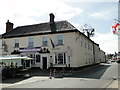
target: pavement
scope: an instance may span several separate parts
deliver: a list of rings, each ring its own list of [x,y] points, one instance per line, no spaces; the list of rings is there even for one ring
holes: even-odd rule
[[[117,66],[117,68],[115,70],[117,71],[115,76],[113,71],[112,80],[110,80],[110,81],[106,86],[105,84],[105,88],[116,88],[116,89],[120,90],[120,87],[119,82],[120,82],[118,78],[119,76],[118,77],[119,73],[118,68],[119,67],[116,63],[113,63],[114,67],[115,65],[116,64]],[[104,76],[102,79],[106,79],[108,77],[109,79],[109,76],[106,75],[111,74],[109,73],[105,75]],[[109,71],[111,72],[113,70]],[[110,89],[108,89],[108,90],[109,90]]]
[[[40,76],[34,76],[34,77],[29,78],[22,81],[13,84],[1,84],[2,88],[6,88],[6,87],[12,87],[17,85],[19,85],[19,86],[21,85],[22,87],[25,84],[39,83],[39,82],[51,81],[51,80],[58,83],[58,81],[62,80],[60,78],[57,78],[57,79],[55,78],[50,79],[49,77],[40,77]],[[118,88],[118,80],[115,80],[108,85],[108,87],[105,88]],[[72,84],[73,82],[78,82],[78,79],[77,78],[64,78],[64,80],[74,80],[71,82]],[[84,79],[83,77],[82,79],[79,79],[80,81],[84,82],[87,81],[86,83],[89,83],[89,81],[91,81],[92,79],[90,80],[89,79]],[[53,85],[53,87],[56,87]],[[92,80],[95,81],[95,80]],[[103,81],[102,82],[103,83]],[[30,86],[31,87],[31,85]],[[65,85],[65,86],[67,86]],[[96,80],[97,81],[97,80]],[[70,83],[70,82],[69,82]],[[101,82],[100,82],[101,83]],[[52,86],[51,86],[52,87]],[[72,87],[72,86],[71,86]],[[83,86],[84,87],[84,86]],[[91,86],[92,87],[92,86]]]
[[[11,83],[7,84],[9,83],[0,83],[0,86],[2,86],[2,88],[10,87],[11,86],[24,84],[31,83],[35,82],[40,81],[48,80],[49,78],[50,77],[45,77],[36,76],[23,80],[22,81],[10,84]]]
[[[60,87],[65,88],[69,88],[67,87],[71,88],[75,87],[76,88],[86,88],[86,84],[87,86],[87,88],[98,88],[102,86],[104,84],[106,84],[106,81],[104,80],[93,79],[79,78],[80,79],[76,78],[65,78],[61,79],[59,78],[55,78],[49,79],[49,77],[34,77],[30,78],[26,80],[13,84],[5,85],[3,83],[2,88],[62,88]],[[118,88],[116,87],[112,84],[116,84],[115,82],[113,83],[106,88]]]
[[[108,87],[109,88],[118,88],[118,80],[114,80]],[[119,90],[120,90],[120,89],[119,88]]]

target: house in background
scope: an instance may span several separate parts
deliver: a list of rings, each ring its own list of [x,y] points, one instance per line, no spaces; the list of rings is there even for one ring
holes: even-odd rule
[[[55,16],[51,13],[50,16],[50,21],[45,23],[35,24],[31,25],[21,26],[14,28],[13,27],[13,23],[7,21],[6,26],[6,34],[5,32],[2,36],[2,40],[4,49],[3,51],[3,55],[7,55],[16,54],[30,56],[28,57],[35,58],[29,62],[27,62],[32,64],[31,67],[38,67],[41,69],[48,69],[50,66],[51,61],[50,57],[52,57],[52,62],[55,68],[56,67],[71,67],[75,68],[83,66],[95,64],[100,63],[101,59],[103,62],[105,59],[105,54],[102,50],[102,53],[98,44],[97,44],[85,35],[82,33],[67,21],[54,21]]]

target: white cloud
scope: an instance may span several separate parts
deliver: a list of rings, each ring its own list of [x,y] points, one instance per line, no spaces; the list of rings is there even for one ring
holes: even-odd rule
[[[65,4],[59,4],[56,9],[57,17],[61,19],[69,19],[75,16],[76,15],[77,15],[83,12],[83,10],[79,8],[75,8],[70,6],[68,6]]]
[[[112,8],[103,9],[102,11],[98,11],[90,14],[89,17],[91,17],[97,19],[110,20],[117,17],[118,14],[116,13],[118,12],[117,8],[110,7]]]
[[[79,8],[72,7],[68,5],[63,2],[58,2],[54,0],[3,0],[0,4],[0,25],[1,23],[0,27],[1,31],[0,29],[0,34],[4,32],[5,32],[5,24],[8,19],[12,22],[14,23],[14,27],[29,24],[40,23],[49,21],[49,19],[48,14],[52,12],[54,13],[56,17],[55,20],[67,20],[83,12],[83,10]],[[43,21],[43,20],[47,20],[48,21]],[[39,23],[38,21],[37,19],[39,19]],[[45,17],[46,16],[48,17]]]
[[[2,0],[0,4],[0,34],[4,33],[5,31],[5,24],[8,19],[12,22],[14,23],[14,27],[19,26],[31,24],[40,23],[49,21],[49,17],[48,14],[52,12],[54,13],[56,17],[55,20],[68,20],[68,22],[71,18],[77,16],[75,15],[79,15],[81,16],[83,14],[84,10],[80,8],[70,6],[65,3],[66,2],[78,2],[83,0]],[[118,44],[117,43],[117,36],[113,35],[112,32],[104,34],[96,33],[95,37],[92,38],[93,40],[99,44],[100,44],[101,49],[109,53],[114,53],[114,51],[117,51]],[[101,19],[108,20],[112,18],[116,9],[112,8],[108,8],[98,12],[91,13],[89,16],[91,19],[91,17],[97,19]],[[73,25],[79,29],[80,29],[80,23],[78,24],[75,22],[71,22]],[[84,22],[84,20],[82,17],[81,20],[80,18],[81,24],[83,20]],[[92,0],[87,1],[85,0],[82,2],[88,2]],[[89,7],[88,5],[87,9]],[[101,0],[100,2],[102,2]],[[45,21],[46,20],[48,21]]]
[[[118,36],[113,34],[114,33],[111,32],[103,34],[99,33],[95,33],[95,37],[90,38],[100,45],[100,48],[107,53],[113,53],[118,51]]]

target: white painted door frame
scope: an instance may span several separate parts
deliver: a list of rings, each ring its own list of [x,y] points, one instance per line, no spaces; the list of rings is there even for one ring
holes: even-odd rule
[[[41,54],[41,66],[40,66],[42,70],[43,68],[43,57],[47,57],[47,68],[48,70],[49,63],[48,58],[49,60],[48,55],[49,54]]]

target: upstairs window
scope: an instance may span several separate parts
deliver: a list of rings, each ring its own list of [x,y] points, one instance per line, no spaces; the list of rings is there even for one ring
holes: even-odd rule
[[[34,42],[33,38],[29,38],[28,41],[28,47],[34,47]]]
[[[44,46],[48,46],[48,37],[46,36],[47,37],[42,37],[42,45]]]
[[[17,49],[19,46],[19,39],[15,39],[15,45],[14,45]]]
[[[80,45],[83,46],[83,38],[81,36],[80,41]]]
[[[63,45],[63,35],[57,35],[57,45]]]

